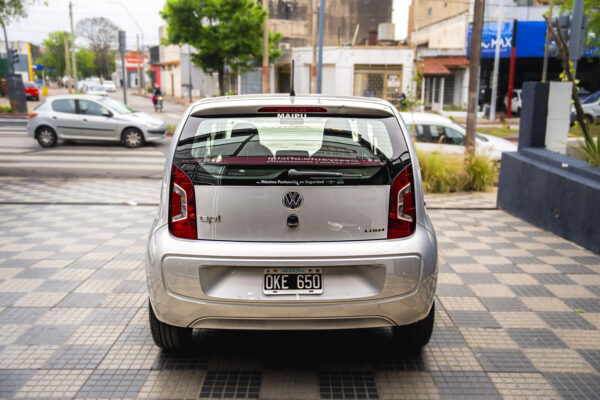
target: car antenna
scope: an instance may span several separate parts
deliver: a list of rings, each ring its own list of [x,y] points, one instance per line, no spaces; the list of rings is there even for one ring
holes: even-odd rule
[[[296,96],[294,88],[294,60],[292,60],[291,69],[291,84],[290,95],[291,97],[295,97]]]

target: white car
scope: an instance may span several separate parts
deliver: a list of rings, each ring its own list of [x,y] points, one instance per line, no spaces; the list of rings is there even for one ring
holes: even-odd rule
[[[442,153],[455,154],[464,154],[465,150],[464,143],[464,139],[466,132],[464,127],[446,117],[437,114],[416,112],[404,112],[400,114],[409,128],[417,150],[429,152],[438,151]],[[476,148],[479,153],[486,154],[493,160],[500,160],[502,152],[510,152],[517,151],[517,145],[507,140],[497,137],[478,133],[476,136]]]
[[[522,104],[522,89],[514,89],[513,92],[511,104],[511,111],[513,114],[520,115]],[[508,110],[508,93],[504,98],[504,105],[506,110]]]
[[[116,85],[111,81],[105,80],[102,85],[107,92],[115,92],[116,90]]]
[[[85,91],[87,95],[107,96],[108,94],[106,90],[102,85],[97,84],[93,84],[91,85],[86,87],[86,91]]]

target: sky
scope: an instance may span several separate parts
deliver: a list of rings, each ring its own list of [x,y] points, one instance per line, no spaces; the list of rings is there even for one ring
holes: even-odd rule
[[[136,34],[143,35],[144,45],[158,45],[158,27],[164,23],[158,14],[164,5],[165,0],[72,0],[74,26],[80,20],[84,18],[105,16],[127,33],[128,48],[134,49],[136,45]],[[63,30],[70,31],[69,18],[69,0],[47,0],[48,5],[44,5],[42,1],[38,1],[29,7],[29,17],[13,22],[7,26],[7,33],[9,40],[20,40],[40,44],[52,31]],[[396,26],[396,40],[406,37],[407,20],[409,0],[393,0],[394,11],[392,18]],[[141,31],[137,26],[141,26]]]

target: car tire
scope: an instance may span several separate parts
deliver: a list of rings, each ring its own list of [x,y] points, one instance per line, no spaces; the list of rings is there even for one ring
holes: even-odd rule
[[[585,117],[584,118],[587,122],[590,127],[592,126],[594,122],[594,118],[591,115],[587,114],[583,116]]]
[[[399,349],[400,350],[406,353],[413,354],[420,352],[421,348],[428,344],[433,331],[435,315],[435,302],[434,302],[428,315],[424,319],[408,325],[402,326],[397,326],[392,328],[395,340]]]
[[[39,96],[36,96],[34,100],[35,101],[39,101]]]
[[[128,128],[123,132],[122,137],[122,141],[125,146],[129,148],[135,148],[143,146],[145,142],[144,137],[141,131],[135,128]]]
[[[58,139],[56,134],[54,130],[47,126],[42,126],[36,130],[36,134],[35,136],[38,142],[42,147],[46,148],[50,148],[56,145]]]
[[[149,321],[151,333],[154,341],[157,346],[165,350],[175,350],[184,348],[189,343],[191,338],[192,328],[185,328],[173,326],[162,322],[158,320],[153,310],[152,305],[148,301],[149,313]]]

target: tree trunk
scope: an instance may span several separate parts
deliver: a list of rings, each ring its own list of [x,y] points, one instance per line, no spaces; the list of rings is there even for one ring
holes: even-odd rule
[[[218,77],[219,89],[219,93],[222,97],[223,96],[225,95],[224,80],[224,66],[221,66],[218,71]]]

